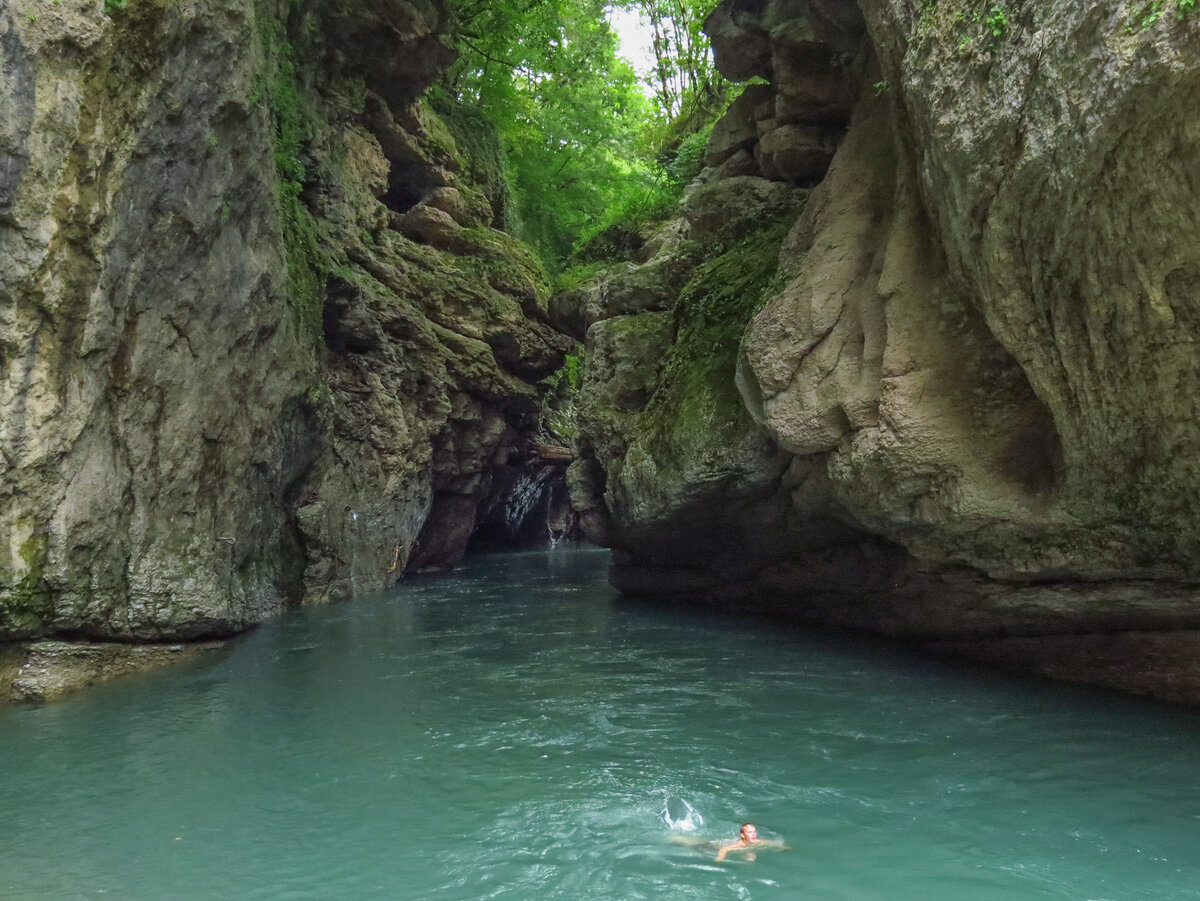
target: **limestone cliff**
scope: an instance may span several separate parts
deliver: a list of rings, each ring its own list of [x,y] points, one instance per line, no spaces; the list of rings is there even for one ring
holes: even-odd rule
[[[589,534],[614,546],[618,586],[873,630],[1057,675],[1200,703],[1200,536],[1189,502],[1200,486],[1196,312],[1200,300],[1199,17],[1188,2],[1079,4],[1073,0],[724,0],[707,22],[722,72],[750,84],[714,131],[701,174],[679,211],[630,258],[579,289],[550,299],[539,264],[509,235],[493,137],[469,109],[424,94],[452,58],[442,0],[351,0],[336,4],[274,0],[9,0],[0,11],[0,423],[0,643],[47,637],[159,642],[233,634],[290,605],[321,602],[391,585],[405,569],[452,562],[531,452],[543,389],[572,338],[588,342],[571,500]],[[38,658],[94,658],[119,671],[129,655],[56,649]],[[1,681],[33,697],[19,673]]]
[[[0,556],[0,636],[11,638],[53,633],[115,638],[191,637],[243,628],[280,608],[283,595],[277,588],[291,539],[282,503],[312,458],[305,374],[313,357],[288,306],[283,243],[277,222],[271,114],[251,101],[264,62],[254,9],[247,3],[143,3],[108,17],[101,3],[69,0],[54,5],[16,0],[0,11],[4,90],[0,94],[0,300],[3,501],[0,511],[8,552]]]
[[[538,381],[557,367],[568,340],[545,324],[546,279],[528,251],[501,231],[503,199],[487,176],[487,133],[463,110],[434,111],[421,96],[451,58],[448,9],[438,0],[371,0],[334,4],[206,0],[58,1],[13,0],[0,9],[0,446],[0,520],[8,550],[0,556],[0,641],[47,636],[146,641],[231,634],[289,605],[341,597],[391,584],[407,566],[443,564],[461,554],[494,472],[525,451],[536,418]]]
[[[713,132],[704,189],[728,191],[724,210],[754,207],[764,179],[813,188],[782,244],[769,298],[753,309],[732,368],[681,393],[670,370],[617,335],[616,318],[591,325],[592,396],[643,398],[630,420],[596,417],[584,442],[606,466],[588,482],[611,514],[616,584],[636,592],[681,594],[883,632],[1056,675],[1200,702],[1195,628],[1200,627],[1200,558],[1189,498],[1197,491],[1195,310],[1200,303],[1196,119],[1200,88],[1200,25],[1188,10],[1046,0],[1002,5],[901,0],[726,1],[708,21],[720,68],[733,79],[759,76]],[[681,331],[690,314],[675,285],[641,307],[664,310]],[[720,371],[720,353],[694,346],[688,366]],[[690,408],[694,416],[664,427],[655,410]],[[710,398],[736,385],[740,402],[716,406]]]

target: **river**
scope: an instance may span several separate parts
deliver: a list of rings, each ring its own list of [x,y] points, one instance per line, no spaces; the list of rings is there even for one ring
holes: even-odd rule
[[[331,607],[298,611],[263,626],[205,661],[107,684],[46,707],[0,709],[0,900],[29,899],[482,899],[602,901],[644,899],[813,899],[817,901],[988,901],[1036,899],[1176,901],[1200,897],[1200,713],[1096,692],[1019,680],[882,646],[622,602],[604,580],[608,555],[591,549],[479,556],[445,576],[411,579],[392,591]],[[730,840],[749,818],[764,836],[792,847],[716,864],[708,841]]]

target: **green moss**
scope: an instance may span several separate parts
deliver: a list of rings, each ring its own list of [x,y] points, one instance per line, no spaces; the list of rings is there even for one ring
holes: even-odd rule
[[[647,441],[655,457],[663,461],[685,454],[716,452],[739,438],[751,424],[734,382],[738,347],[748,323],[775,288],[779,248],[791,223],[786,219],[745,238],[720,255],[698,267],[676,304],[677,338],[665,362],[657,388],[636,429],[636,434]]]
[[[571,266],[558,274],[554,281],[554,293],[561,293],[576,290],[589,282],[604,269],[611,265],[609,262],[601,261]]]
[[[544,306],[550,294],[549,280],[543,264],[532,252],[527,245],[507,234],[487,227],[461,229],[457,236],[459,255],[450,262],[464,274],[485,281],[496,291],[517,296],[531,293],[539,306]]]
[[[260,35],[264,50],[265,68],[262,91],[270,105],[273,120],[274,158],[278,189],[279,211],[288,268],[288,293],[296,324],[302,336],[316,345],[322,340],[322,313],[324,289],[317,224],[302,197],[308,178],[304,157],[305,148],[312,139],[317,116],[314,103],[301,84],[293,46],[288,40],[283,24],[259,9]]]
[[[722,254],[700,265],[681,293],[676,308],[676,314],[681,326],[700,328],[716,327],[723,331],[734,328],[738,338],[752,315],[760,308],[777,269],[779,248],[790,227],[791,219],[786,219],[743,238]]]
[[[14,636],[27,636],[39,633],[52,612],[53,603],[51,590],[44,579],[48,554],[48,538],[43,534],[34,533],[21,544],[18,554],[24,564],[24,572],[14,580],[3,608],[0,612],[0,632]]]
[[[541,431],[553,439],[564,441],[574,440],[579,431],[580,397],[584,374],[584,348],[581,344],[576,346],[576,352],[565,355],[563,365],[543,381],[543,404],[539,421]]]
[[[493,210],[495,227],[512,232],[512,198],[500,141],[495,127],[482,112],[451,97],[444,92],[436,90],[430,93],[429,104],[449,133],[463,172],[472,183],[480,188]],[[437,127],[434,123],[426,123],[432,126],[431,131]]]

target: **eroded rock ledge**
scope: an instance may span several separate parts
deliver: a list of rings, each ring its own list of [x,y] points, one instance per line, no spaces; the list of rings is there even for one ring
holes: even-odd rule
[[[1200,22],[1184,15],[1136,23],[1124,7],[1051,0],[1006,5],[1002,24],[967,2],[886,2],[726,0],[708,21],[720,68],[732,78],[760,77],[713,133],[703,191],[727,191],[725,210],[752,209],[767,182],[811,190],[782,240],[765,297],[732,331],[737,352],[682,344],[692,310],[679,280],[640,300],[638,341],[613,339],[633,326],[593,301],[588,334],[592,418],[582,446],[597,463],[578,492],[612,516],[606,533],[615,550],[614,583],[630,593],[679,596],[884,633],[1030,670],[1200,704],[1195,637],[1200,624],[1200,534],[1189,504],[1200,485],[1195,315],[1200,306],[1200,182],[1195,110],[1200,108]],[[665,264],[661,253],[616,280],[633,282]],[[681,391],[678,370],[710,372]],[[683,234],[697,225],[685,200]]]

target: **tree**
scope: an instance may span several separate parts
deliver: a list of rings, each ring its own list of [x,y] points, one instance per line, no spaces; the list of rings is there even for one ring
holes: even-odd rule
[[[478,106],[497,127],[506,158],[520,219],[517,234],[537,247],[550,269],[557,270],[585,228],[648,187],[653,180],[652,163],[638,145],[650,109],[630,66],[616,56],[616,40],[604,16],[605,0],[459,0],[454,4],[459,23],[460,62],[447,75],[445,88],[460,101]]]
[[[652,77],[658,116],[667,120],[676,120],[694,115],[694,110],[708,108],[720,97],[723,81],[714,68],[710,42],[703,30],[703,22],[716,4],[716,0],[618,0],[616,6],[640,13],[649,22],[653,32],[652,48],[655,56],[655,67]]]

